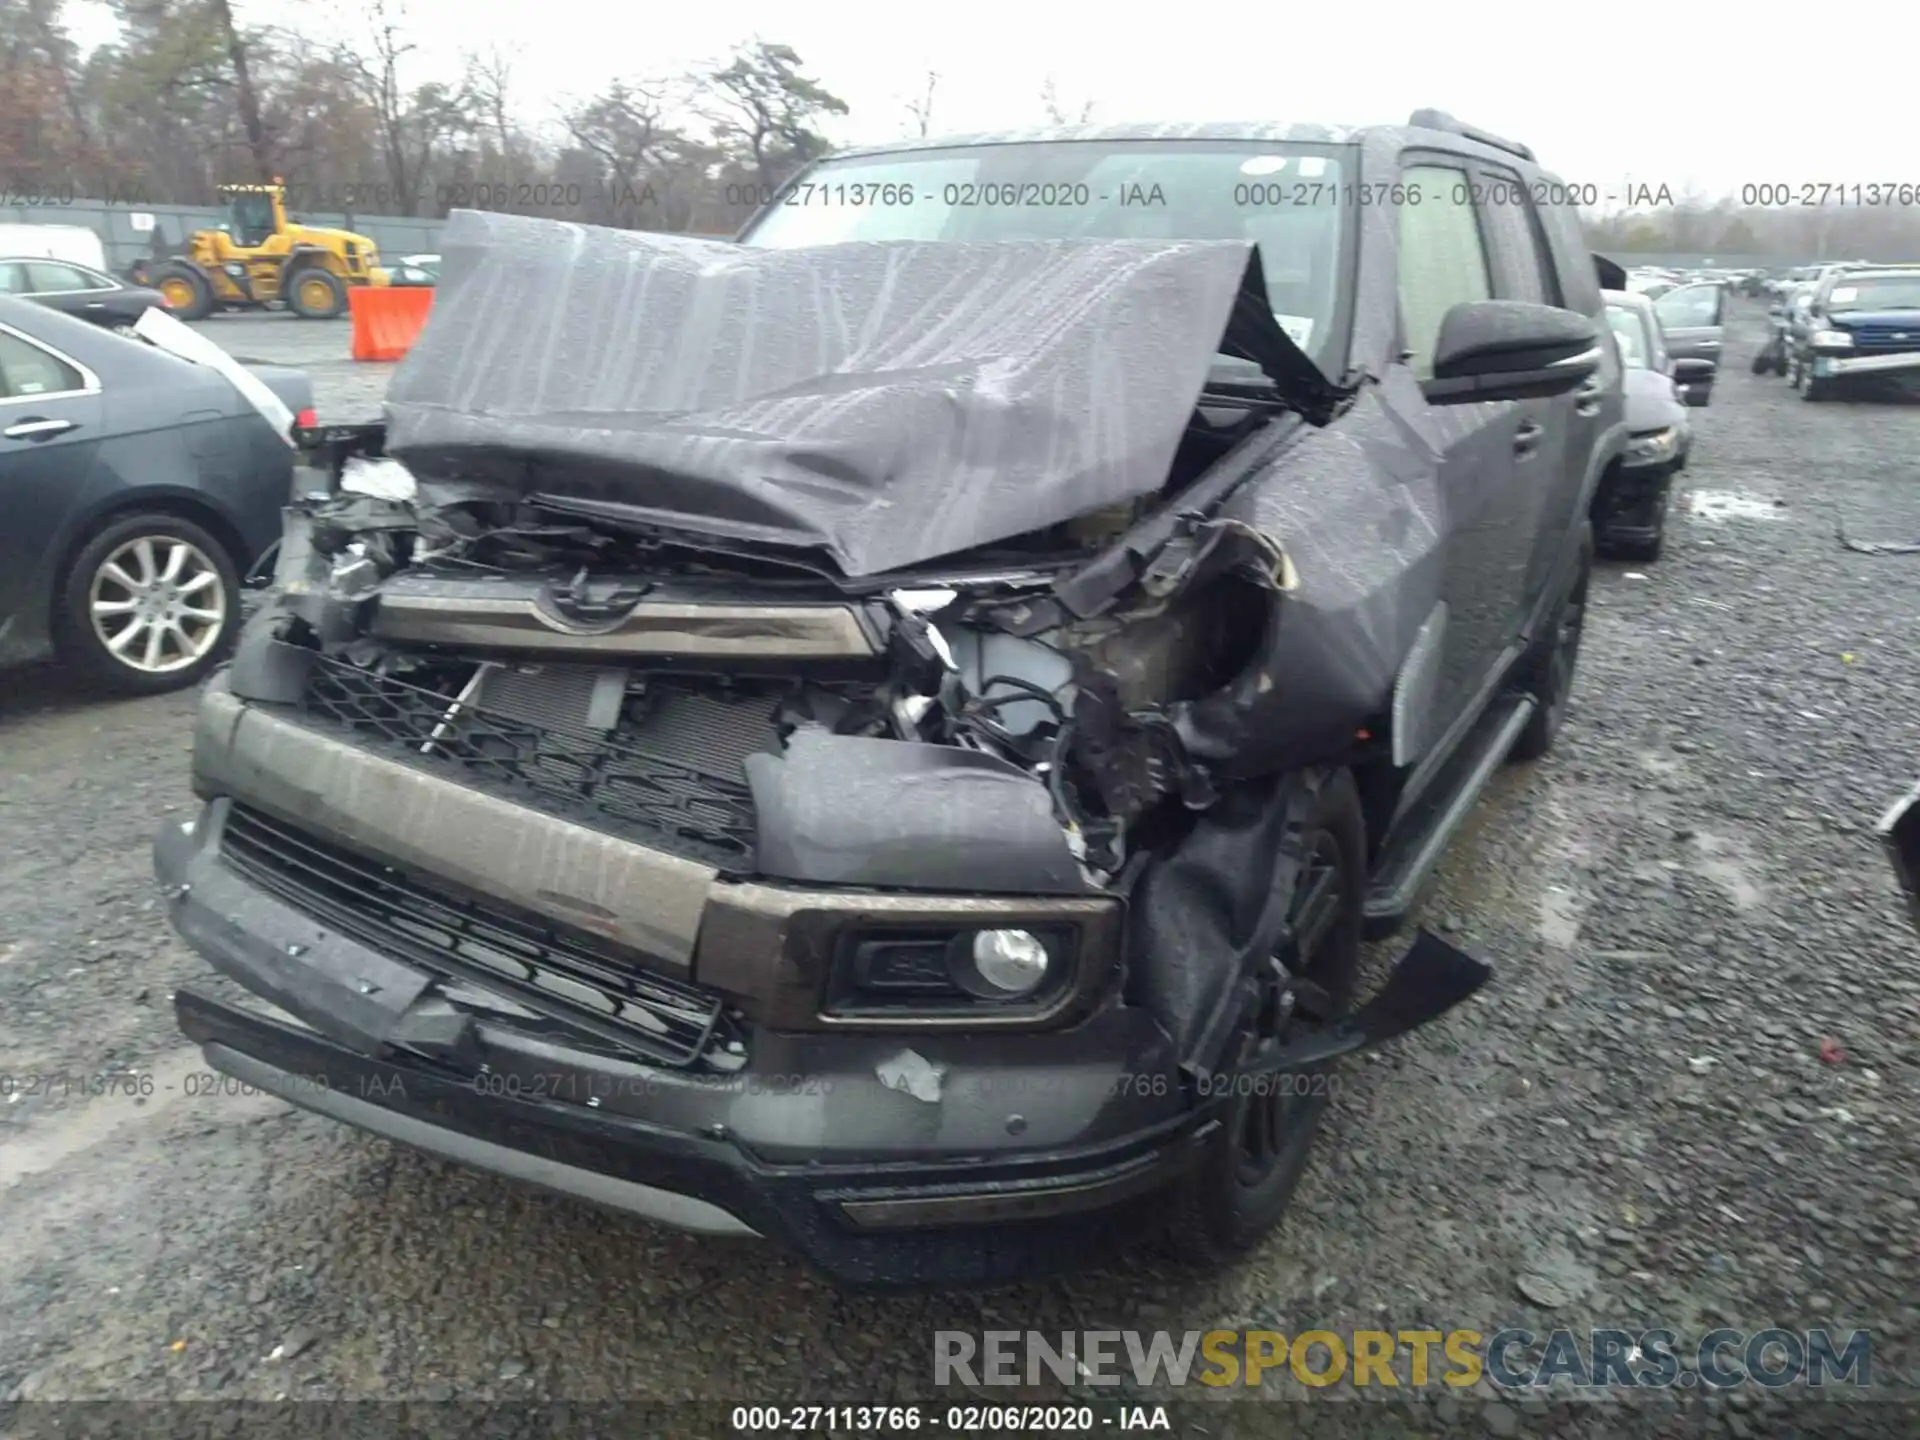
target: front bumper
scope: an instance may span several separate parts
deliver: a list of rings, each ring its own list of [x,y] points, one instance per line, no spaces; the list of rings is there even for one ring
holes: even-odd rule
[[[1810,359],[1810,372],[1816,379],[1920,371],[1920,350],[1882,354],[1862,355],[1828,352],[1815,352]]]
[[[1090,899],[1001,900],[739,885],[674,869],[681,861],[511,805],[517,834],[489,820],[492,798],[242,706],[213,687],[202,712],[200,787],[221,791],[190,825],[167,825],[154,850],[175,927],[215,968],[293,1019],[268,1019],[185,988],[175,1000],[180,1025],[215,1068],[315,1111],[451,1159],[696,1232],[772,1237],[847,1285],[978,1284],[1098,1261],[1154,1220],[1152,1196],[1186,1170],[1217,1121],[1188,1101],[1166,1033],[1142,1010],[1108,1002],[1049,1029],[932,1028],[908,1033],[782,1026],[778,1017],[814,1015],[797,997],[807,967],[786,962],[807,918],[913,906],[938,914],[955,905],[1089,907]],[[638,1062],[550,1024],[527,1025],[461,998],[484,986],[438,975],[398,945],[367,944],[258,883],[226,849],[234,794],[335,845],[360,846],[373,864],[428,868],[495,899],[541,906],[574,926],[599,911],[602,932],[649,956],[659,975],[719,989],[761,986],[741,1071]]]

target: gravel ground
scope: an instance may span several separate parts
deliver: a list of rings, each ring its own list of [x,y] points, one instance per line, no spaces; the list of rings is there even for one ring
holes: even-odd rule
[[[1332,1121],[1285,1230],[1230,1275],[1198,1280],[1147,1254],[1106,1272],[982,1296],[843,1297],[776,1252],[695,1240],[452,1168],[262,1098],[186,1096],[197,1058],[174,1033],[167,992],[205,970],[166,927],[150,881],[148,840],[164,816],[185,814],[188,697],[102,702],[50,671],[10,677],[0,699],[0,1046],[13,1072],[151,1072],[154,1095],[31,1096],[0,1107],[0,1392],[29,1398],[302,1397],[845,1402],[928,1395],[934,1328],[1501,1328],[1872,1328],[1879,1390],[1913,1394],[1920,1219],[1920,956],[1870,827],[1920,767],[1920,558],[1864,557],[1835,544],[1836,514],[1862,537],[1920,539],[1914,406],[1803,402],[1780,381],[1746,373],[1762,322],[1751,304],[1736,314],[1720,393],[1704,412],[1663,561],[1599,574],[1572,717],[1554,759],[1505,772],[1448,859],[1419,916],[1497,967],[1489,990],[1451,1017],[1346,1072]],[[344,362],[345,328],[250,316],[204,326],[239,355],[313,365],[325,419],[371,416],[387,371]],[[1627,1417],[1447,1395],[1411,1418],[1473,1432],[1590,1434]],[[1746,1392],[1684,1433],[1783,1434]],[[1914,1433],[1890,1405],[1817,1416],[1821,1434]],[[1355,1393],[1340,1385],[1285,1413],[1320,1423]],[[1757,501],[1719,519],[1691,513],[1717,495]]]

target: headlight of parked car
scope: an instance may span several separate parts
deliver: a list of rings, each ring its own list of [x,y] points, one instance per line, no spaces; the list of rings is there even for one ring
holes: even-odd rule
[[[1830,329],[1822,329],[1814,332],[1811,338],[1813,346],[1821,348],[1851,348],[1854,344],[1854,337],[1849,332]]]
[[[1633,437],[1628,446],[1628,459],[1637,463],[1650,463],[1670,459],[1676,451],[1678,435],[1675,426]]]

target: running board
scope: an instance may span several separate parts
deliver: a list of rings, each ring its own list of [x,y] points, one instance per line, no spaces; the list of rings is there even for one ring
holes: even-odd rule
[[[1533,713],[1536,702],[1532,695],[1510,694],[1497,699],[1414,811],[1403,819],[1375,867],[1374,878],[1365,902],[1365,935],[1370,939],[1385,937],[1401,927],[1450,842],[1508,756]]]

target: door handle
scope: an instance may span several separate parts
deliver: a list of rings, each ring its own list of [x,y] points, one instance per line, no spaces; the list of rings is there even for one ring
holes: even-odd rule
[[[1526,421],[1519,426],[1514,435],[1513,446],[1515,454],[1523,456],[1530,454],[1536,449],[1545,429],[1537,422]]]
[[[86,308],[93,310],[98,310],[106,308],[104,302],[86,302]]]
[[[10,439],[44,440],[78,427],[75,421],[37,417],[30,417],[0,431],[0,435]]]

